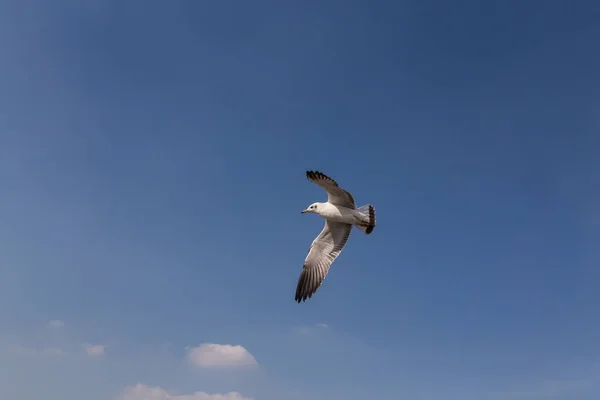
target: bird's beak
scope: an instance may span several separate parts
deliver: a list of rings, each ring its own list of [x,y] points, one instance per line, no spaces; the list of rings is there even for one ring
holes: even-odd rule
[[[306,209],[300,212],[303,213],[301,214],[308,212],[308,210]]]

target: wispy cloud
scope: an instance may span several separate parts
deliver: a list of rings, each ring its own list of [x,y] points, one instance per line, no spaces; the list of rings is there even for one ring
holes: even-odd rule
[[[550,380],[523,390],[514,391],[499,393],[494,393],[494,399],[527,400],[547,399],[556,398],[562,398],[565,396],[571,396],[592,391],[596,383],[593,379],[581,379],[579,380]]]
[[[160,387],[152,387],[139,383],[135,385],[127,387],[120,392],[117,396],[117,400],[253,400],[252,398],[243,396],[237,392],[232,392],[221,394],[211,394],[204,392],[196,392],[191,394],[179,395],[173,394],[166,390]]]
[[[308,326],[304,326],[296,327],[294,330],[298,333],[302,335],[306,335],[315,334],[321,331],[324,331],[329,329],[328,325],[324,323],[319,323],[317,324]]]
[[[204,343],[197,347],[187,347],[187,357],[190,362],[198,367],[209,368],[226,368],[254,366],[258,364],[255,358],[247,349],[240,345]]]
[[[58,340],[60,347],[55,344],[45,348],[36,348],[30,347],[20,344],[9,345],[12,352],[17,355],[33,357],[53,357],[79,353],[82,352],[91,357],[103,357],[106,353],[106,346],[101,344],[92,344],[75,340],[68,336],[68,332],[64,329],[65,325],[64,321],[56,319],[50,321],[45,325],[55,329],[62,329],[49,335],[49,331],[44,333],[45,339],[56,342]]]
[[[11,350],[16,354],[23,356],[34,357],[53,357],[62,356],[66,353],[62,349],[58,348],[48,348],[38,349],[26,347],[18,344],[11,346]]]
[[[60,320],[52,320],[48,322],[48,326],[55,328],[59,328],[64,327],[64,322]]]
[[[98,345],[84,344],[84,347],[87,354],[92,357],[103,357],[105,354],[105,346],[103,345]]]

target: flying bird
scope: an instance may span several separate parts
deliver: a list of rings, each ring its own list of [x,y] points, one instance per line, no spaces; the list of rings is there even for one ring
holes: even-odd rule
[[[376,225],[375,210],[374,205],[368,204],[357,208],[353,196],[347,191],[341,188],[335,180],[318,171],[307,171],[306,175],[309,180],[324,189],[328,196],[327,202],[315,202],[301,213],[315,213],[325,219],[325,226],[312,243],[302,269],[297,285],[295,299],[298,303],[312,297],[321,285],[329,271],[331,265],[344,248],[349,237],[353,226],[357,228],[367,235],[371,234]]]

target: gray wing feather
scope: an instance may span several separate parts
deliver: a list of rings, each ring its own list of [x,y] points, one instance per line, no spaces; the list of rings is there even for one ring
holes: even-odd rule
[[[328,195],[328,202],[337,205],[353,209],[356,209],[355,201],[352,195],[347,191],[339,187],[336,181],[324,174],[318,171],[307,171],[306,175],[309,180],[324,189]]]
[[[348,224],[330,221],[326,221],[325,225],[322,231],[312,243],[308,254],[305,260],[297,285],[295,300],[299,303],[311,297],[319,288],[329,271],[330,267],[333,262],[339,255],[343,249],[351,233],[352,225]]]

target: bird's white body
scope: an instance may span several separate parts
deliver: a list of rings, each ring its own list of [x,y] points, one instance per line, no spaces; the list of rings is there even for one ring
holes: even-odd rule
[[[364,222],[368,222],[368,219],[365,221],[364,215],[363,215],[357,210],[329,203],[328,201],[323,203],[315,203],[316,206],[313,212],[330,221],[345,223],[349,224],[354,225],[358,223]]]

